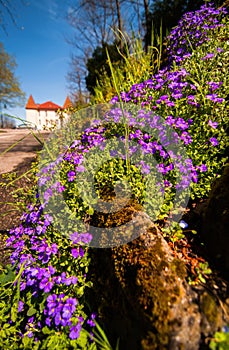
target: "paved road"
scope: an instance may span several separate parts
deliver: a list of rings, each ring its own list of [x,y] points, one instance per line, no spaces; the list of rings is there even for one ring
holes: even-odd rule
[[[37,132],[25,129],[0,129],[0,174],[11,171],[20,163],[27,158],[31,159],[35,157],[38,150],[42,149],[42,146],[37,140],[34,136],[33,133],[40,139],[47,139],[49,133],[44,131],[41,132]]]

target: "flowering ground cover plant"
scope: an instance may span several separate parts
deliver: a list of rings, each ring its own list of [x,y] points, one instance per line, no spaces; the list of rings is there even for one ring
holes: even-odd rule
[[[2,348],[16,349],[20,348],[27,349],[80,348],[85,349],[89,334],[82,329],[83,324],[87,325],[89,331],[94,325],[94,314],[87,318],[81,301],[85,288],[91,284],[86,279],[86,274],[89,262],[87,255],[87,249],[83,247],[90,240],[90,236],[86,234],[80,237],[73,233],[70,240],[63,237],[52,228],[52,216],[43,213],[43,208],[38,203],[30,206],[22,218],[23,223],[18,227],[10,231],[10,236],[7,241],[7,246],[14,248],[10,258],[14,268],[1,276],[1,307],[5,306],[1,311],[1,320],[2,324],[0,342]],[[92,348],[93,344],[89,342],[88,348]]]
[[[104,211],[106,213],[116,213],[124,207],[132,205],[138,205],[139,210],[146,211],[153,221],[169,219],[170,223],[174,220],[174,215],[179,216],[181,207],[185,207],[189,198],[189,190],[190,182],[195,181],[198,169],[193,164],[191,159],[187,157],[184,147],[185,143],[179,135],[183,128],[187,129],[188,125],[180,118],[177,130],[171,128],[169,124],[154,113],[140,109],[133,105],[127,104],[128,109],[123,110],[116,106],[109,106],[110,110],[101,120],[95,120],[93,125],[84,131],[79,140],[74,140],[70,147],[63,153],[58,155],[55,162],[50,162],[49,152],[45,152],[43,162],[49,165],[40,169],[39,182],[44,208],[52,212],[54,219],[53,223],[58,230],[67,234],[72,231],[83,232],[87,229],[92,235],[91,246],[101,247],[100,239],[103,231],[93,224],[96,215]],[[107,245],[111,246],[116,245],[116,237],[120,235],[119,229],[112,224]],[[130,241],[129,235],[124,235],[121,243]],[[205,170],[203,163],[201,171]],[[136,235],[132,232],[132,239]],[[90,108],[88,114],[92,113]],[[53,145],[49,148],[53,150]],[[68,218],[66,223],[66,214]]]
[[[16,349],[97,349],[91,331],[95,325],[95,315],[85,308],[84,289],[92,286],[86,277],[89,265],[88,246],[111,246],[135,238],[134,226],[128,226],[132,231],[125,230],[126,238],[119,230],[123,222],[113,225],[95,226],[96,216],[103,209],[106,214],[118,213],[123,207],[138,204],[141,211],[146,211],[152,219],[161,225],[170,220],[170,236],[173,241],[182,236],[177,227],[177,221],[180,214],[178,209],[188,201],[190,186],[192,198],[202,198],[207,195],[212,182],[221,172],[227,160],[226,155],[228,144],[228,116],[227,112],[228,98],[228,57],[227,40],[228,26],[225,9],[216,10],[209,3],[194,13],[186,14],[170,35],[168,52],[170,57],[170,66],[162,70],[146,81],[132,86],[129,92],[120,93],[123,105],[116,96],[109,107],[89,109],[81,115],[92,115],[94,122],[76,135],[75,119],[45,147],[41,160],[38,176],[38,194],[23,216],[21,225],[10,231],[7,246],[12,248],[11,261],[12,266],[4,269],[1,277],[0,348]],[[101,233],[108,232],[104,243],[101,239]],[[118,236],[111,242],[116,228]],[[94,120],[97,113],[103,118]],[[111,201],[117,199],[113,207]],[[123,195],[118,197],[119,190]]]
[[[129,92],[120,93],[123,101],[139,104],[145,108],[147,107],[166,119],[170,126],[176,127],[180,125],[183,130],[180,136],[186,144],[187,154],[192,160],[195,166],[199,167],[198,178],[192,186],[192,198],[198,197],[203,198],[209,192],[211,183],[221,172],[227,161],[228,137],[228,73],[228,24],[225,8],[216,9],[210,4],[206,4],[198,11],[186,14],[169,36],[168,49],[170,60],[170,66],[160,71],[151,78],[139,84],[133,85]],[[113,97],[112,102],[118,102],[118,97]]]

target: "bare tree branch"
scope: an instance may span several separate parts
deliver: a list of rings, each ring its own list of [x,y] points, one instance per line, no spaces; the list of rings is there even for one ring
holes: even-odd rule
[[[144,24],[148,18],[149,12],[149,0],[78,0],[77,6],[73,6],[70,10],[67,19],[76,34],[69,41],[76,51],[72,60],[71,71],[68,76],[68,80],[72,83],[71,86],[79,84],[78,71],[81,75],[86,70],[85,63],[96,49],[105,45],[113,44],[115,41],[119,43],[120,48],[122,48],[123,41],[127,36],[131,37],[133,32],[143,35],[143,32],[146,27]],[[144,13],[144,20],[141,19]],[[83,57],[80,59],[81,53]],[[76,56],[77,58],[77,65],[76,62]],[[79,71],[80,64],[81,66]]]

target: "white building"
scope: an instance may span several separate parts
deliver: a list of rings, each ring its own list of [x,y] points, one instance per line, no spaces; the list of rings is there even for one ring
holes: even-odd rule
[[[32,95],[31,94],[26,105],[26,121],[30,123],[35,126],[38,130],[50,128],[55,126],[60,127],[60,120],[59,116],[57,112],[58,110],[61,111],[67,108],[72,106],[72,104],[68,96],[65,101],[63,106],[60,106],[56,104],[51,101],[49,101],[39,104],[35,103],[35,102]]]

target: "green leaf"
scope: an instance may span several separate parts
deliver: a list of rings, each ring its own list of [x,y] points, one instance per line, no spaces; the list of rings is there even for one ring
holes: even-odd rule
[[[26,348],[29,349],[27,347],[31,341],[31,339],[29,337],[25,336],[22,340],[25,350]]]
[[[13,322],[16,322],[17,317],[18,313],[18,302],[16,301],[13,305],[11,309],[11,318]]]
[[[45,334],[50,334],[51,332],[51,330],[46,326],[42,328],[42,333]]]
[[[1,285],[5,285],[6,283],[13,282],[16,276],[15,273],[12,268],[8,265],[6,266],[7,272],[8,273],[4,273],[0,275],[0,283]]]
[[[87,211],[89,215],[93,215],[94,213],[94,209],[91,207],[89,207]]]
[[[31,316],[35,314],[37,311],[33,306],[32,307],[31,306],[27,312],[27,316]]]

